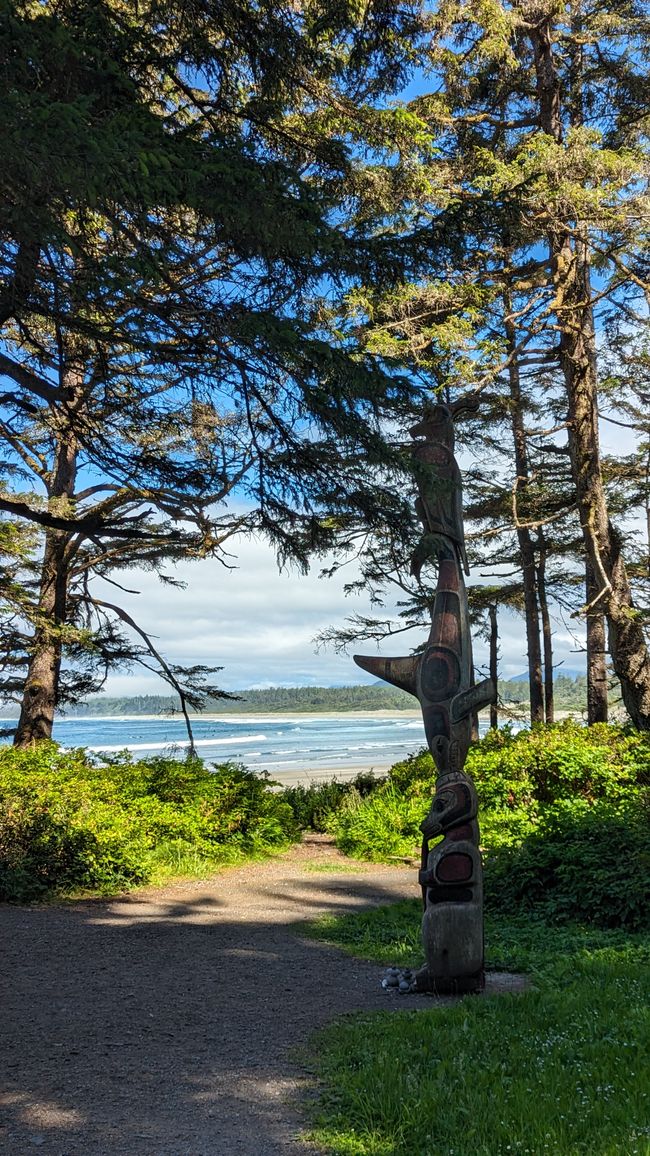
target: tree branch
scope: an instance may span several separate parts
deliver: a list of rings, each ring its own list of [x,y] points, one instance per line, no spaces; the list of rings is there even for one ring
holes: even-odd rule
[[[53,404],[62,400],[60,392],[56,387],[27,367],[19,364],[5,354],[0,352],[0,373],[10,378],[27,391],[36,395],[49,404]]]
[[[47,529],[57,529],[75,533],[101,534],[105,536],[144,541],[150,541],[154,535],[150,532],[123,525],[119,526],[106,523],[95,517],[62,517],[45,510],[35,510],[24,502],[0,496],[0,510],[11,515],[37,524]],[[180,544],[183,540],[183,534],[172,532],[160,536],[160,542]],[[135,520],[143,520],[140,516]]]
[[[161,654],[157,651],[150,637],[122,607],[91,597],[92,604],[105,610],[109,610],[141,637],[151,655],[159,663],[165,678],[176,691],[179,696],[189,741],[189,750],[192,755],[196,753],[192,728],[188,712],[185,692]]]

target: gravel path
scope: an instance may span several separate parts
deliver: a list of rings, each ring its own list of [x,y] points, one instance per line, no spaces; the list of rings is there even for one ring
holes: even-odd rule
[[[339,912],[417,895],[413,868],[358,865],[353,874],[326,837],[312,836],[276,860],[224,871],[210,880],[142,891],[130,897],[35,908],[0,906],[2,929],[2,1091],[0,1095],[0,1151],[23,1156],[39,1151],[45,1156],[301,1156],[316,1151],[298,1137],[304,1122],[298,1103],[309,1083],[292,1052],[307,1040],[311,1032],[340,1014],[358,1010],[422,1007],[423,997],[397,997],[380,989],[382,970],[302,937],[292,924],[327,911]]]

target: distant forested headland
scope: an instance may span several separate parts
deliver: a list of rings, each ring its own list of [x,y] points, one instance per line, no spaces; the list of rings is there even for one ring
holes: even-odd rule
[[[265,689],[237,691],[236,698],[207,700],[205,712],[219,714],[301,712],[307,713],[337,711],[378,710],[408,710],[417,708],[416,701],[409,694],[384,684],[373,684],[338,687],[274,687]],[[96,697],[74,707],[75,716],[155,714],[178,710],[180,705],[178,698],[171,696],[141,695],[130,697]],[[586,707],[586,677],[559,676],[555,682],[555,702],[558,709],[582,709]],[[528,683],[520,680],[499,681],[499,694],[502,702],[524,707],[528,702]]]

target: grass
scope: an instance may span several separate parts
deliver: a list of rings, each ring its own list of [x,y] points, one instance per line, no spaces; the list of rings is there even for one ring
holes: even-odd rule
[[[149,887],[158,887],[174,882],[181,882],[185,880],[207,880],[224,869],[258,861],[262,861],[273,858],[287,850],[286,846],[259,851],[244,850],[239,846],[229,847],[225,845],[217,849],[214,855],[206,855],[199,849],[184,841],[166,841],[154,849],[150,855],[151,873],[144,886]]]
[[[488,967],[528,972],[534,986],[524,994],[484,998],[468,997],[455,1005],[412,1012],[390,1012],[359,1016],[337,1023],[319,1035],[315,1052],[323,1090],[313,1137],[335,1156],[648,1156],[650,1152],[650,936],[577,927],[556,928],[535,920],[492,919],[487,923]],[[378,963],[415,964],[421,962],[418,903],[403,903],[370,912],[322,919],[310,927],[311,934]]]
[[[312,938],[336,945],[349,954],[381,964],[392,964],[405,967],[419,965],[422,961],[422,951],[420,933],[421,904],[416,900],[409,900],[386,906],[378,907],[349,916],[327,914],[304,926],[305,933]]]
[[[64,904],[99,897],[108,899],[128,894],[137,894],[138,891],[195,881],[207,881],[229,868],[241,866],[255,862],[263,862],[280,856],[287,848],[283,847],[261,851],[244,851],[236,847],[208,857],[199,850],[185,843],[178,845],[162,844],[150,853],[151,870],[146,879],[141,884],[120,889],[111,883],[104,888],[72,888],[61,894],[49,895],[45,902],[56,904]]]
[[[366,872],[370,869],[367,864],[361,863],[338,863],[306,862],[304,865],[304,870],[311,873],[328,874],[358,874]]]

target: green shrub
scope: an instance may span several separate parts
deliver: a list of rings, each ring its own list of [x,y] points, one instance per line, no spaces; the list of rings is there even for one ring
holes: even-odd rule
[[[535,725],[532,729],[513,733],[509,727],[490,732],[470,748],[465,768],[476,784],[481,807],[485,809],[514,808],[579,797],[591,800],[601,798],[622,799],[650,783],[650,736],[619,726],[603,724],[585,727],[570,719],[552,726]],[[432,792],[435,785],[435,767],[430,753],[425,749],[394,765],[388,776],[399,790],[405,793]]]
[[[486,862],[486,902],[493,911],[527,913],[558,922],[575,920],[596,926],[641,929],[647,926],[650,888],[650,833],[643,789],[649,778],[650,746],[647,736],[615,726],[598,725],[588,729],[571,721],[514,734],[507,729],[489,735],[471,749],[466,766],[476,784],[480,802],[479,821]],[[435,770],[430,753],[423,751],[395,765],[388,776],[368,798],[351,797],[329,821],[339,847],[346,853],[375,861],[416,855],[420,844],[420,825],[435,789]]]
[[[388,777],[395,788],[402,793],[416,795],[432,795],[435,788],[436,770],[432,755],[425,747],[418,752],[398,762],[391,767]]]
[[[490,733],[469,751],[466,769],[475,781],[481,805],[485,808],[532,806],[579,798],[594,801],[598,799],[621,800],[638,791],[647,780],[650,769],[650,744],[644,736],[621,727],[602,724],[586,727],[570,719],[553,726],[536,725],[531,729],[514,734],[508,729]]]
[[[480,843],[481,847],[490,851],[506,846],[518,845],[522,840],[536,829],[537,825],[536,813],[533,809],[504,807],[499,809],[487,810],[480,810],[479,815]]]
[[[371,772],[362,772],[353,779],[345,782],[334,779],[319,783],[311,783],[307,786],[299,784],[285,788],[282,793],[283,799],[290,805],[297,825],[303,830],[309,829],[321,832],[326,831],[336,811],[339,810],[344,800],[354,791],[358,797],[366,797],[378,788],[381,781]]]
[[[465,768],[475,782],[479,799],[479,817],[482,846],[490,850],[518,844],[534,832],[543,814],[556,805],[581,799],[589,807],[603,801],[616,806],[642,795],[644,784],[650,782],[650,739],[645,735],[621,727],[602,724],[587,728],[569,719],[553,727],[538,726],[515,734],[508,728],[492,732],[470,749]],[[345,806],[327,822],[341,850],[371,860],[416,854],[420,839],[419,827],[435,791],[435,767],[430,753],[425,749],[396,764],[370,797],[350,809]]]
[[[78,889],[103,890],[118,890],[146,881],[148,874],[146,864],[147,841],[132,828],[122,812],[97,799],[92,802],[79,789],[62,789],[62,783],[53,775],[50,781],[37,781],[23,785],[12,783],[9,791],[0,777],[0,898],[13,901],[30,901],[54,892],[67,892]]]
[[[352,792],[347,796],[338,812],[332,817],[329,828],[335,836],[337,845],[345,854],[373,861],[413,856],[421,836],[418,830],[424,813],[420,797],[401,794],[390,781],[364,799]]]
[[[517,845],[503,846],[487,855],[485,878],[486,906],[496,912],[518,912],[562,923],[573,921],[609,928],[621,927],[630,930],[650,929],[650,826],[647,808],[642,806],[617,808],[603,801],[589,807],[584,801],[570,804],[562,802],[544,812],[536,830]]]
[[[475,782],[481,809],[500,810],[529,808],[534,800],[534,784],[529,770],[534,757],[529,745],[530,732],[522,732],[526,737],[522,740],[519,735],[513,735],[507,728],[501,731],[492,732],[470,749],[465,769]],[[413,796],[432,797],[435,791],[436,769],[430,752],[424,749],[393,766],[389,773],[390,780],[400,792]]]
[[[280,848],[298,835],[291,806],[271,790],[267,779],[238,765],[226,764],[209,771],[197,758],[180,761],[157,759],[134,761],[127,753],[103,762],[92,761],[84,751],[63,752],[52,742],[24,751],[0,750],[0,899],[25,902],[52,894],[68,894],[81,889],[110,893],[147,881],[166,861],[216,863]]]

